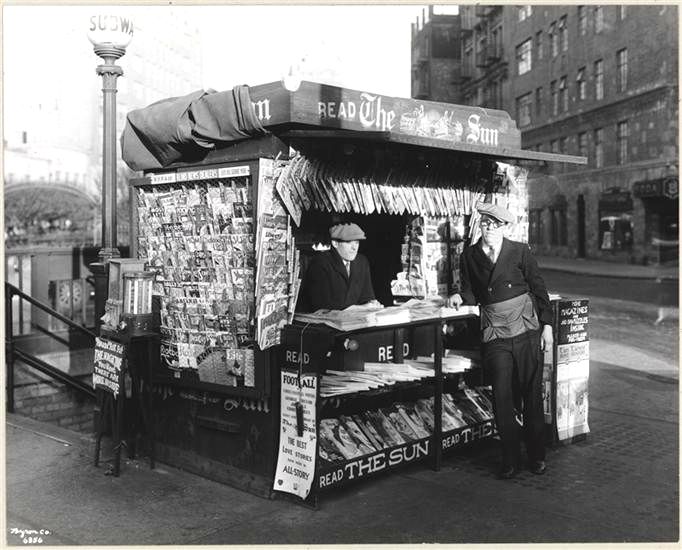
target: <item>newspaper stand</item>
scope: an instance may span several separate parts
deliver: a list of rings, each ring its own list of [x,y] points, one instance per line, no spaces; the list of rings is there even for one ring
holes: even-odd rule
[[[433,396],[435,410],[440,410],[444,384],[456,384],[460,378],[441,375],[443,318],[346,331],[291,322],[296,285],[287,272],[297,265],[305,267],[305,253],[330,223],[341,219],[359,221],[367,233],[376,237],[368,256],[373,263],[376,295],[386,303],[391,299],[386,271],[399,261],[405,220],[416,216],[448,216],[456,198],[466,197],[459,215],[470,238],[474,198],[495,197],[504,176],[495,162],[534,161],[586,162],[584,158],[522,150],[514,121],[503,111],[390,97],[308,82],[291,92],[278,82],[250,88],[249,93],[256,116],[269,133],[230,143],[216,143],[212,150],[164,165],[143,169],[144,176],[132,181],[133,257],[144,259],[157,275],[155,294],[160,295],[160,343],[151,386],[155,454],[159,460],[267,497],[289,491],[302,501],[315,503],[319,493],[349,481],[333,474],[340,468],[326,467],[317,460],[319,419],[328,414],[333,400],[319,397],[319,379],[329,367],[359,371],[368,354],[390,345],[393,354],[375,355],[372,361],[400,360],[408,343],[409,355],[434,353],[434,376],[420,383],[404,384],[389,390],[374,390],[336,400],[335,412],[392,401],[400,394]],[[493,421],[443,434],[440,415],[435,415],[434,433],[430,437],[363,458],[362,472],[386,470],[427,457],[437,470],[442,451],[494,433]],[[296,429],[313,443],[303,460],[313,463],[304,487],[284,489],[277,470],[278,450],[288,428],[283,410],[290,405]],[[277,250],[277,230],[286,233],[286,267],[283,280],[274,282],[265,251]],[[230,318],[234,310],[219,308],[226,291],[236,301],[253,305]],[[284,283],[286,300],[268,302],[264,289]],[[280,183],[285,179],[297,187],[299,203],[284,195]],[[527,221],[526,197],[512,197],[513,207]],[[285,393],[282,380],[290,372],[298,396]],[[310,182],[315,178],[334,183],[323,193]],[[343,347],[349,338],[360,341],[360,354]],[[447,249],[447,272],[456,272],[456,259]],[[307,377],[310,410],[305,409],[302,379]],[[233,248],[243,252],[239,269],[235,268]],[[220,335],[234,329],[237,338],[227,343]],[[333,192],[346,188],[342,206]],[[441,291],[453,289],[451,274]],[[211,311],[191,308],[211,302]],[[179,297],[184,309],[172,310]],[[527,224],[521,224],[521,237],[527,235]]]

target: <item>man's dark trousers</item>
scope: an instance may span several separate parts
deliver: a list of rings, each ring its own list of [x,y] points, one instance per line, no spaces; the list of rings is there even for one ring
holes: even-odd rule
[[[542,394],[542,363],[540,359],[540,331],[532,330],[510,338],[499,338],[483,344],[483,362],[487,377],[492,382],[495,420],[502,447],[503,466],[519,467],[520,443],[519,426],[515,418],[515,405],[523,404],[523,430],[529,462],[545,460],[544,433],[544,418]]]

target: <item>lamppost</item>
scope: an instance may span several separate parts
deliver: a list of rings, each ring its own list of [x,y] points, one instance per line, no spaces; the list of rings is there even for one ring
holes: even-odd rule
[[[112,14],[91,15],[87,35],[94,48],[94,53],[104,61],[95,71],[102,77],[103,107],[102,204],[101,226],[102,232],[102,247],[98,254],[99,262],[91,264],[90,268],[95,278],[95,311],[97,328],[99,329],[104,312],[108,289],[108,263],[110,259],[121,257],[117,247],[116,202],[117,181],[116,134],[116,79],[123,74],[122,68],[116,65],[116,60],[123,56],[133,36],[133,22],[128,18]]]
[[[96,69],[97,74],[103,77],[103,152],[102,191],[102,247],[99,253],[99,260],[104,263],[113,257],[119,257],[120,253],[117,248],[116,203],[117,180],[116,137],[116,108],[117,78],[123,74],[122,68],[116,64],[116,60],[123,56],[133,36],[133,25],[130,19],[116,15],[95,15],[90,18],[88,37],[93,46],[95,54],[105,62]]]

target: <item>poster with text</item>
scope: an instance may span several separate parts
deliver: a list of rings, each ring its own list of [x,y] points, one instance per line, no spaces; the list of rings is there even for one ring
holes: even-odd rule
[[[96,340],[94,354],[93,379],[93,387],[100,388],[113,393],[114,397],[117,397],[120,390],[120,380],[125,348],[123,344],[97,337]]]
[[[280,445],[273,490],[295,494],[304,500],[309,495],[314,478],[317,450],[316,412],[317,378],[314,374],[301,375],[300,379],[296,371],[281,371],[281,380]],[[299,436],[298,421],[302,421],[302,435]],[[297,407],[303,414],[297,413]]]
[[[563,440],[589,432],[588,419],[589,344],[588,331],[589,309],[588,300],[567,300],[556,303],[556,335],[557,339],[556,354],[556,422],[558,439]]]

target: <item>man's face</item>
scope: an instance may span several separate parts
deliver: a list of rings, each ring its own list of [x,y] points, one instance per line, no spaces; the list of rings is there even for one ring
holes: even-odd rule
[[[496,247],[501,243],[504,233],[504,228],[506,227],[506,223],[486,215],[482,215],[480,224],[484,245]]]
[[[359,246],[359,240],[349,241],[340,241],[332,240],[332,245],[337,251],[343,260],[348,261],[353,261],[356,257],[358,252]]]

